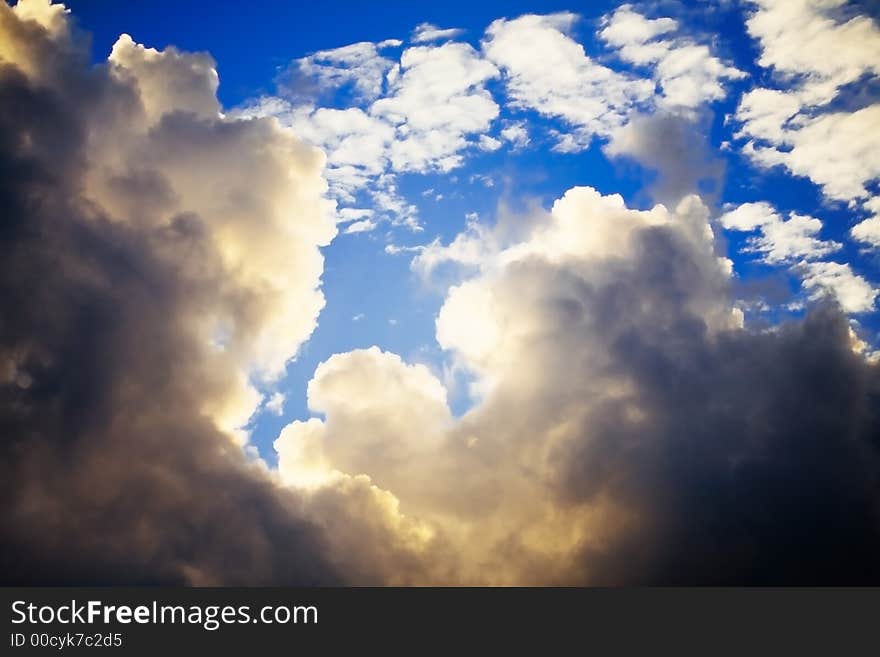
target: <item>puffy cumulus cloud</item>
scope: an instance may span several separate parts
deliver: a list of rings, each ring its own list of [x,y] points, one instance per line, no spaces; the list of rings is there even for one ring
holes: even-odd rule
[[[279,455],[279,469],[283,478],[293,484],[307,485],[333,478],[334,469],[356,474],[369,473],[376,484],[411,498],[420,494],[426,473],[418,471],[431,463],[425,456],[435,450],[451,422],[451,415],[446,402],[446,390],[437,378],[423,365],[407,365],[399,357],[374,348],[335,355],[318,367],[308,388],[308,403],[311,410],[327,417],[326,421],[312,419],[306,422],[294,422],[286,427],[275,445]]]
[[[713,194],[718,191],[725,168],[722,160],[713,154],[708,137],[711,118],[707,108],[711,103],[727,96],[727,83],[745,76],[743,72],[725,63],[713,54],[708,46],[697,42],[694,37],[682,35],[678,20],[667,17],[649,19],[627,4],[602,18],[598,38],[615,51],[617,58],[649,73],[657,89],[647,106],[638,111],[632,110],[623,124],[612,129],[602,150],[610,157],[634,160],[650,171],[657,173],[646,189],[656,201],[674,204],[689,193]]]
[[[530,140],[527,128],[524,121],[510,121],[499,132],[500,137],[511,144],[515,148],[523,148],[529,144]]]
[[[546,116],[562,118],[577,129],[577,133],[568,135],[560,146],[565,149],[587,147],[594,135],[605,135],[613,128],[623,124],[632,108],[650,99],[654,92],[654,83],[616,72],[592,59],[580,44],[571,37],[571,30],[578,17],[570,12],[547,15],[526,15],[512,20],[498,19],[487,28],[483,46],[486,56],[503,70],[510,102],[516,107],[531,109]]]
[[[855,225],[850,232],[851,236],[856,240],[874,247],[880,247],[880,197],[875,196],[864,204],[867,209],[874,214]]]
[[[122,34],[114,45],[109,58],[116,76],[137,86],[147,123],[155,124],[165,115],[175,112],[191,113],[204,118],[216,118],[220,111],[220,106],[216,96],[219,80],[213,59],[206,53],[181,53],[171,46],[162,52],[136,44],[128,34]]]
[[[876,213],[876,198],[870,190],[872,183],[880,177],[880,105],[866,84],[864,93],[855,93],[867,80],[876,82],[880,73],[880,29],[871,17],[859,14],[841,0],[800,0],[793,2],[757,0],[747,20],[747,29],[761,47],[759,64],[773,71],[782,88],[758,87],[743,95],[735,116],[740,125],[737,136],[744,141],[743,152],[761,167],[781,166],[816,183],[828,197]],[[872,217],[853,233],[853,238],[873,245]]]
[[[467,146],[467,135],[484,133],[499,113],[499,108],[483,85],[498,74],[496,68],[482,57],[468,44],[452,42],[436,47],[417,46],[405,50],[391,83],[392,92],[372,105],[371,112],[397,126],[398,138],[391,146],[390,156],[394,169],[401,171],[449,170],[461,164],[460,151]]]
[[[376,44],[364,43],[315,54],[323,64],[317,81],[324,87],[332,88],[351,78],[369,84],[374,93],[361,93],[358,100],[344,109],[317,106],[312,102],[299,103],[279,97],[260,98],[236,110],[235,115],[243,117],[272,116],[326,152],[328,157],[327,175],[332,196],[348,206],[358,203],[359,195],[367,195],[384,219],[416,230],[420,228],[415,207],[404,200],[396,190],[396,175],[402,173],[438,171],[445,172],[460,166],[467,150],[490,150],[501,143],[486,134],[500,109],[484,85],[498,74],[497,69],[468,44],[449,41],[440,45],[420,45],[404,49],[397,63],[377,55]],[[380,79],[374,80],[360,69],[365,65],[348,52],[352,49],[367,60]],[[441,39],[437,37],[418,41],[422,43]],[[300,60],[300,71],[306,65]]]
[[[866,278],[855,273],[849,264],[821,261],[824,257],[842,249],[843,244],[830,240],[822,240],[818,236],[824,224],[818,219],[793,212],[784,220],[777,210],[767,202],[753,202],[730,208],[718,219],[721,225],[728,230],[741,232],[756,233],[747,238],[741,252],[759,254],[760,261],[770,265],[789,265],[792,272],[801,278],[803,288],[808,298],[814,301],[825,296],[834,297],[845,312],[852,313],[868,312],[874,309],[876,296],[880,293]]]
[[[0,190],[2,249],[0,260],[0,395],[2,519],[0,561],[4,583],[331,584],[382,571],[363,554],[335,552],[318,522],[319,507],[286,487],[260,462],[247,457],[236,433],[261,403],[259,389],[270,383],[312,331],[323,300],[319,287],[322,261],[318,247],[333,238],[332,204],[324,198],[323,155],[272,119],[240,120],[224,116],[215,98],[217,76],[209,56],[148,49],[121,36],[107,62],[94,66],[62,7],[35,0],[22,0],[13,9],[0,2]],[[347,533],[375,536],[391,527],[362,519],[370,494],[351,485],[320,501],[326,507],[348,504]],[[275,395],[265,408],[277,410],[284,399]]]
[[[745,94],[736,114],[743,124],[737,136],[749,139],[745,144],[744,151],[754,162],[767,167],[782,165],[797,175],[807,177],[822,187],[824,193],[835,200],[854,201],[869,197],[868,183],[880,177],[880,141],[876,127],[880,122],[880,104],[870,105],[852,112],[831,111],[810,117],[802,113],[799,106],[795,113],[780,119],[783,112],[775,102],[787,92],[775,93],[771,90],[759,89]]]
[[[726,96],[725,82],[745,77],[745,73],[727,64],[712,54],[708,46],[697,43],[689,37],[669,37],[670,33],[679,30],[678,22],[668,17],[649,19],[634,10],[631,5],[623,5],[604,18],[604,27],[597,36],[616,49],[621,59],[637,66],[649,66],[653,71],[654,78],[662,92],[657,102],[660,107],[674,111],[688,113],[701,106]]]
[[[653,169],[663,166],[660,201],[676,201],[693,190],[699,167],[707,173],[702,178],[717,178],[720,165],[703,154],[705,124],[702,108],[725,95],[725,83],[744,74],[713,56],[709,48],[690,37],[668,35],[679,26],[670,18],[648,20],[627,5],[604,20],[600,35],[629,69],[634,62],[644,70],[637,74],[617,71],[593,59],[571,34],[579,16],[569,13],[495,20],[487,29],[479,49],[454,39],[461,31],[420,24],[397,61],[379,53],[385,43],[364,42],[318,53],[296,61],[291,69],[317,86],[311,95],[298,91],[308,83],[283,83],[280,96],[255,99],[236,111],[236,116],[273,116],[327,152],[330,193],[345,206],[357,205],[368,196],[384,217],[397,224],[418,228],[412,208],[392,190],[398,173],[448,172],[463,165],[468,154],[526,147],[530,139],[525,121],[506,119],[496,126],[501,107],[489,89],[489,82],[503,76],[507,108],[532,110],[544,116],[563,119],[569,130],[553,130],[559,151],[575,151],[587,148],[595,136],[615,142],[608,154],[634,158]],[[671,158],[661,156],[658,131],[666,136],[666,145],[693,157],[694,161],[670,166]],[[355,95],[325,99],[325,104],[346,102],[346,109],[320,105],[320,96],[353,85]],[[641,114],[659,111],[664,115],[657,120],[668,125],[651,125]],[[670,189],[677,195],[675,199],[664,196]]]
[[[395,136],[393,127],[356,107],[343,109],[321,108],[302,108],[292,110],[287,116],[285,123],[311,143],[319,145],[328,156],[326,176],[333,192],[341,202],[354,203],[358,192],[388,167],[387,151]]]
[[[452,421],[443,385],[424,365],[407,365],[398,356],[373,348],[335,355],[320,365],[308,387],[308,408],[327,417],[324,421],[314,418],[289,424],[274,443],[278,455],[280,480],[298,490],[307,500],[314,522],[325,528],[332,554],[362,554],[363,571],[346,572],[357,581],[379,584],[446,584],[456,581],[457,560],[443,536],[428,522],[402,510],[399,496],[404,496],[410,503],[439,494],[451,483],[435,476],[433,461]]]
[[[804,320],[765,331],[750,331],[730,302],[731,264],[717,254],[707,209],[697,197],[687,197],[674,209],[630,210],[619,197],[575,187],[520,234],[472,226],[442,257],[469,265],[468,279],[451,289],[437,318],[437,338],[478,381],[479,400],[465,415],[451,420],[439,381],[427,371],[374,348],[335,356],[319,368],[309,390],[310,405],[325,418],[291,424],[277,441],[282,465],[311,495],[362,475],[397,499],[401,513],[419,523],[446,563],[447,583],[863,583],[880,579],[874,554],[880,545],[877,418],[880,371],[859,353],[849,325],[836,306],[820,305]]]
[[[846,263],[828,262],[811,262],[802,264],[798,267],[802,272],[804,286],[810,293],[810,298],[814,300],[829,295],[836,297],[844,310],[851,313],[869,312],[875,309],[876,301],[880,291],[863,277],[853,272],[851,265]]]
[[[685,199],[674,214],[661,205],[643,212],[627,209],[620,195],[604,196],[589,188],[575,188],[554,204],[550,221],[537,221],[528,238],[499,249],[492,258],[484,260],[482,277],[469,280],[451,290],[437,320],[437,338],[441,345],[462,357],[470,369],[483,373],[492,384],[509,379],[514,370],[521,367],[522,348],[515,343],[543,331],[540,314],[527,321],[507,314],[516,311],[513,297],[499,300],[486,283],[508,269],[522,272],[523,284],[532,261],[559,263],[577,261],[591,268],[588,276],[598,285],[605,279],[596,263],[634,258],[639,245],[638,239],[649,227],[660,227],[676,222],[680,237],[704,248],[697,262],[707,283],[706,288],[685,301],[702,304],[698,314],[711,319],[712,325],[723,326],[739,321],[739,315],[717,302],[730,270],[729,261],[713,256],[706,208],[693,196]],[[540,286],[526,285],[519,294],[542,293]],[[506,294],[514,292],[512,287],[503,289]],[[577,286],[576,279],[567,282]],[[607,275],[616,274],[611,268]]]
[[[319,89],[332,89],[351,85],[360,96],[368,100],[376,98],[382,94],[386,74],[394,64],[393,60],[381,55],[380,50],[387,47],[396,47],[401,45],[400,41],[389,40],[378,43],[360,42],[333,49],[319,51],[303,58],[296,60],[288,74],[297,74],[308,80],[313,80]],[[298,84],[297,78],[287,84]]]
[[[692,37],[668,35],[679,30],[678,22],[670,18],[648,19],[628,5],[624,5],[604,18],[597,36],[625,63],[647,70],[651,78],[615,70],[594,60],[573,37],[572,30],[579,17],[574,14],[528,15],[512,20],[496,20],[487,29],[482,49],[504,72],[508,95],[513,106],[530,109],[549,117],[561,118],[574,129],[560,134],[557,149],[565,151],[587,148],[595,136],[606,138],[627,124],[633,116],[658,110],[695,119],[703,106],[726,96],[725,82],[744,77],[743,73],[712,54],[708,46],[698,43]]]
[[[283,415],[283,410],[286,399],[286,396],[280,392],[275,392],[264,402],[264,408],[274,414],[279,416]]]
[[[775,209],[766,202],[743,203],[720,216],[720,223],[727,229],[746,232],[758,231],[759,234],[748,238],[744,252],[759,253],[761,261],[770,264],[781,264],[804,260],[811,260],[823,257],[842,248],[842,243],[829,240],[822,240],[817,237],[822,228],[822,221],[813,217],[791,213],[788,219],[783,219]]]
[[[483,45],[484,53],[504,71],[507,92],[512,106],[533,110],[545,116],[563,119],[572,129],[556,132],[556,150],[575,151],[587,148],[596,136],[605,141],[603,149],[608,157],[634,160],[657,176],[648,189],[655,200],[674,204],[686,195],[718,182],[724,170],[721,160],[709,154],[707,104],[726,96],[725,83],[745,75],[713,55],[708,47],[687,36],[670,35],[679,31],[678,21],[670,18],[648,19],[626,4],[602,19],[597,38],[611,48],[615,57],[639,72],[620,72],[591,58],[572,34],[578,16],[568,13],[545,16],[528,15],[512,20],[497,20],[488,27]]]
[[[807,102],[821,105],[833,99],[841,87],[858,80],[865,74],[880,74],[880,31],[871,16],[854,14],[854,7],[847,7],[845,0],[752,0],[753,10],[747,21],[749,34],[759,41],[762,50],[758,62],[762,67],[775,69],[787,79],[802,83]]]
[[[337,231],[321,173],[324,157],[273,118],[227,116],[211,97],[217,84],[207,56],[147,49],[123,37],[109,62],[91,66],[63,11],[33,0],[0,7],[0,203],[4,209],[0,266],[0,422],[2,426],[0,558],[5,583],[432,583],[549,584],[610,583],[878,583],[880,372],[836,305],[820,305],[804,320],[760,332],[748,329],[730,300],[731,264],[718,254],[706,206],[695,196],[640,212],[590,188],[571,189],[546,213],[485,229],[472,226],[453,246],[434,245],[434,262],[468,265],[464,280],[450,289],[437,319],[437,340],[472,377],[478,400],[462,417],[452,417],[441,380],[428,369],[375,348],[333,356],[319,367],[307,393],[315,417],[286,426],[277,441],[279,470],[249,459],[230,435],[260,405],[260,394],[311,331],[321,305],[319,248]],[[842,265],[809,261],[817,292],[847,281]],[[398,131],[433,125],[400,102],[388,122]],[[400,99],[410,93],[405,72],[429,63],[420,52],[396,77]],[[473,73],[449,88],[458,96],[482,95]],[[397,204],[391,179],[377,187],[377,204]],[[347,222],[372,220],[361,208],[349,208]],[[456,47],[442,55],[461,63],[469,52]]]

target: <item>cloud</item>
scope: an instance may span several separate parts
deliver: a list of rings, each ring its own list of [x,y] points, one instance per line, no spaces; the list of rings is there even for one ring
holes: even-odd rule
[[[603,17],[597,37],[614,50],[619,59],[651,75],[658,90],[639,112],[634,107],[623,124],[610,130],[603,150],[608,157],[632,159],[658,176],[646,186],[653,200],[674,204],[690,193],[718,194],[725,170],[723,161],[714,155],[710,143],[711,116],[708,109],[710,103],[725,98],[728,82],[746,77],[744,73],[713,55],[708,46],[697,42],[693,37],[682,35],[678,21],[667,17],[650,19],[635,11],[631,5],[625,4]]]
[[[689,37],[670,37],[668,33],[678,31],[678,22],[670,18],[649,19],[635,11],[631,5],[624,4],[604,19],[604,27],[598,34],[599,38],[618,50],[621,59],[634,65],[653,68],[654,78],[662,91],[657,101],[658,106],[667,110],[685,113],[713,101],[723,99],[727,94],[724,83],[745,77],[745,73],[723,62],[712,54],[708,46],[697,43]]]
[[[763,94],[760,89],[745,94],[737,111],[737,118],[744,122],[738,137],[753,138],[745,143],[744,152],[755,162],[763,167],[784,166],[795,174],[809,178],[820,186],[829,198],[847,201],[869,198],[868,183],[880,177],[880,158],[877,154],[880,146],[874,127],[880,122],[880,104],[871,105],[852,112],[829,112],[810,117],[797,113],[783,119],[778,115],[777,95]]]
[[[396,175],[403,173],[447,172],[462,165],[466,150],[491,150],[501,143],[486,134],[500,110],[484,84],[498,75],[497,69],[468,44],[448,41],[439,46],[425,45],[404,49],[397,64],[377,55],[377,44],[361,43],[331,51],[323,51],[298,62],[301,70],[309,70],[322,88],[333,90],[345,81],[357,80],[359,85],[369,85],[370,93],[362,89],[356,102],[344,109],[317,106],[313,103],[274,97],[257,98],[234,112],[235,116],[250,117],[272,116],[327,153],[327,175],[332,196],[347,205],[357,204],[361,193],[371,197],[374,205],[393,224],[419,229],[416,207],[402,200],[396,190]]]
[[[880,74],[880,30],[869,15],[848,15],[845,0],[754,0],[750,3],[754,9],[746,22],[748,33],[760,43],[761,52],[758,62],[762,67],[774,69],[784,78],[800,83],[808,103],[825,104],[834,98],[842,87],[856,81],[866,73]],[[835,52],[833,57],[828,57],[828,52]]]
[[[799,268],[803,270],[803,285],[811,293],[810,298],[814,300],[830,294],[838,299],[839,303],[845,311],[853,313],[871,312],[876,308],[876,300],[880,291],[861,276],[856,275],[849,264],[832,262],[812,262],[803,264]]]
[[[606,138],[629,123],[631,117],[659,110],[694,119],[699,108],[726,96],[725,82],[745,77],[744,73],[715,57],[707,46],[685,36],[667,36],[678,29],[678,22],[670,18],[648,19],[633,10],[632,5],[623,5],[604,18],[597,36],[613,49],[622,62],[647,70],[650,77],[614,70],[590,57],[572,35],[578,16],[574,14],[526,15],[512,20],[498,19],[487,28],[483,46],[486,56],[504,71],[507,93],[513,107],[533,110],[544,116],[561,118],[575,130],[558,134],[557,150],[574,151],[586,149],[594,137]]]
[[[865,203],[865,207],[874,214],[862,221],[852,228],[850,232],[851,236],[856,240],[870,245],[874,247],[880,247],[880,197],[875,196]]]
[[[530,140],[525,123],[521,121],[516,121],[512,122],[508,122],[506,126],[499,131],[501,138],[508,142],[515,148],[523,148],[529,144]]]
[[[822,228],[822,221],[813,217],[791,213],[788,219],[783,219],[772,206],[765,202],[742,204],[722,215],[719,220],[725,228],[738,231],[751,232],[757,230],[761,234],[749,238],[744,251],[761,254],[761,261],[768,264],[781,264],[821,258],[841,249],[843,245],[838,242],[816,238]]]
[[[834,297],[845,312],[852,313],[868,312],[874,309],[874,300],[880,292],[864,278],[854,273],[850,265],[819,260],[842,249],[842,243],[817,238],[823,226],[819,219],[791,212],[785,220],[768,202],[744,203],[725,212],[718,220],[728,230],[759,233],[748,238],[742,252],[760,254],[760,261],[770,265],[791,265],[791,271],[801,277],[803,287],[813,301],[828,295]]]
[[[276,392],[270,396],[267,402],[266,400],[265,406],[266,410],[270,411],[276,415],[280,416],[283,415],[283,409],[286,398],[284,394],[280,392]]]
[[[880,107],[866,82],[877,80],[880,72],[880,29],[871,17],[857,14],[841,0],[783,2],[776,0],[762,0],[752,3],[754,7],[746,23],[749,34],[757,40],[761,51],[758,63],[772,71],[780,88],[758,87],[743,95],[735,115],[740,126],[737,136],[745,141],[742,151],[758,165],[765,167],[781,166],[816,183],[828,198],[848,202],[851,207],[876,208],[876,196],[868,189],[880,176],[880,132],[876,128],[880,119]],[[856,239],[873,245],[871,223],[853,234]],[[858,93],[861,84],[865,93]]]
[[[382,43],[360,42],[329,50],[322,50],[294,62],[295,70],[301,75],[314,81],[320,89],[334,89],[350,84],[361,97],[368,100],[376,98],[382,94],[385,77],[395,62],[383,56],[378,51],[384,47],[393,47],[401,45],[399,41],[390,40]]]
[[[365,219],[353,222],[346,227],[344,231],[345,234],[353,234],[372,231],[378,226],[375,221],[371,219]]]
[[[653,93],[654,83],[618,73],[598,63],[588,56],[582,46],[571,38],[570,31],[577,18],[574,14],[560,13],[543,16],[527,15],[512,20],[502,19],[494,21],[487,29],[482,48],[487,57],[504,72],[507,92],[512,106],[533,110],[545,116],[562,118],[577,129],[571,146],[587,147],[594,135],[605,135],[613,128],[623,124],[632,108],[647,101]]]
[[[376,348],[334,356],[318,369],[309,389],[310,407],[325,418],[291,424],[279,440],[279,451],[317,491],[334,477],[365,476],[398,499],[400,511],[424,525],[422,531],[447,548],[446,582],[504,584],[863,583],[880,579],[874,556],[879,545],[877,483],[880,370],[860,353],[846,319],[834,305],[818,305],[805,319],[762,331],[748,329],[730,300],[731,262],[717,255],[707,209],[697,197],[687,197],[674,209],[629,210],[619,196],[604,196],[589,188],[574,188],[517,237],[471,227],[449,255],[469,264],[465,280],[450,290],[437,319],[437,341],[476,379],[477,403],[461,417],[451,419],[439,378]]]
[[[301,477],[306,482],[332,477],[331,462],[334,469],[356,474],[369,473],[372,480],[384,488],[410,496],[417,494],[423,479],[417,468],[426,466],[424,458],[436,445],[451,420],[444,387],[424,365],[407,365],[398,356],[373,348],[334,355],[317,368],[308,388],[309,409],[327,416],[326,422],[313,419],[306,422],[297,421],[287,426],[276,444],[281,476],[295,486]]]
[[[124,36],[115,44],[109,61],[93,66],[82,39],[71,32],[66,11],[37,0],[24,0],[12,8],[0,2],[0,177],[2,252],[0,259],[0,423],[4,426],[0,478],[4,501],[0,545],[4,584],[330,584],[382,578],[377,564],[354,553],[332,552],[342,538],[328,539],[321,509],[335,504],[348,536],[376,536],[375,557],[394,542],[363,508],[365,492],[353,484],[312,502],[278,482],[278,475],[248,455],[244,425],[262,402],[261,390],[273,381],[311,333],[324,300],[319,288],[323,264],[319,249],[336,233],[322,172],[324,156],[270,118],[242,120],[223,115],[216,98],[217,75],[208,55],[147,49]],[[281,407],[276,394],[265,407]]]
[[[216,100],[217,75],[208,55],[152,50],[122,37],[108,62],[93,66],[63,10],[32,0],[0,7],[0,206],[4,207],[0,269],[0,422],[5,429],[0,472],[4,503],[0,553],[4,583],[329,584],[842,584],[878,583],[880,371],[842,312],[872,307],[878,294],[847,265],[814,259],[825,248],[815,220],[752,207],[726,217],[729,227],[756,231],[750,244],[761,257],[795,262],[813,306],[804,319],[754,330],[731,299],[732,263],[720,254],[707,204],[694,195],[641,211],[587,186],[570,189],[551,208],[486,226],[473,220],[451,243],[385,249],[417,253],[413,266],[431,274],[440,264],[459,269],[435,321],[438,344],[471,384],[473,406],[455,418],[440,374],[377,347],[333,355],[318,367],[307,392],[312,417],[286,425],[277,439],[278,470],[248,456],[245,425],[255,410],[282,405],[264,396],[313,330],[322,305],[320,248],[336,236],[338,222],[373,222],[392,214],[416,227],[415,210],[397,193],[395,169],[446,171],[495,119],[486,85],[501,68],[516,103],[541,103],[586,134],[608,138],[638,110],[644,82],[599,65],[569,36],[573,16],[531,17],[493,23],[485,45],[491,62],[465,43],[408,49],[383,82],[383,95],[353,111],[288,105],[295,118],[225,112]],[[334,213],[322,155],[290,127],[296,117],[327,141],[335,192],[362,177],[376,207]],[[545,43],[553,79],[546,84],[512,46]],[[666,38],[668,25],[627,18],[625,32]],[[393,127],[392,145],[368,151],[378,127],[372,119]],[[449,108],[427,116],[423,103]]]
[[[411,41],[415,44],[419,44],[442,40],[446,40],[454,38],[463,34],[463,29],[455,28],[442,29],[430,23],[421,23],[415,29]]]
[[[371,105],[370,112],[396,126],[398,138],[390,146],[391,167],[396,171],[450,170],[462,164],[459,152],[467,146],[466,137],[471,134],[480,135],[486,131],[500,111],[484,84],[497,75],[497,70],[468,44],[451,42],[437,47],[413,47],[404,51],[401,57],[399,72],[391,81],[391,93]]]

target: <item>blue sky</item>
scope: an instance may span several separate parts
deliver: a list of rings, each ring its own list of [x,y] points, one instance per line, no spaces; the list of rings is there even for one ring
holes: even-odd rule
[[[629,33],[622,34],[627,43],[615,46],[598,35],[620,4],[614,3],[384,3],[380,11],[364,3],[219,2],[211,4],[163,0],[145,3],[74,0],[68,3],[81,26],[92,32],[94,61],[104,60],[121,32],[129,33],[136,42],[160,49],[170,45],[184,51],[210,51],[220,76],[219,97],[225,109],[273,115],[296,128],[306,119],[296,117],[297,108],[358,108],[375,117],[372,103],[392,94],[385,67],[381,71],[381,90],[365,99],[350,82],[337,86],[307,72],[301,58],[357,43],[401,39],[376,51],[392,67],[411,46],[415,28],[425,23],[461,31],[420,45],[433,49],[452,42],[472,45],[470,66],[490,59],[497,70],[470,90],[488,94],[499,112],[485,121],[485,129],[463,131],[471,146],[451,150],[461,160],[449,167],[435,160],[384,164],[381,174],[370,173],[347,200],[337,196],[340,206],[376,213],[369,230],[345,234],[346,223],[324,253],[323,291],[327,301],[315,331],[272,390],[285,394],[282,416],[264,409],[251,420],[252,441],[268,461],[276,458],[270,444],[288,421],[309,417],[304,391],[318,364],[334,354],[375,344],[412,362],[426,363],[439,377],[452,362],[435,341],[435,318],[455,273],[424,278],[410,264],[417,250],[435,241],[447,245],[472,221],[491,226],[503,212],[526,214],[536,204],[546,209],[570,187],[587,184],[605,194],[620,193],[630,207],[647,208],[659,199],[657,177],[672,175],[644,154],[609,155],[610,130],[600,129],[573,148],[560,148],[563,137],[578,132],[577,121],[564,114],[542,111],[527,99],[515,101],[509,83],[518,73],[481,45],[489,25],[497,19],[571,11],[578,17],[557,30],[561,38],[583,46],[593,61],[631,79],[650,80],[658,65],[629,62],[616,48],[645,44]],[[785,52],[775,62],[758,63],[767,46],[745,20],[757,11],[753,4],[658,2],[632,5],[631,10],[648,20],[673,18],[676,28],[662,31],[644,43],[668,40],[672,49],[696,45],[708,47],[705,56],[738,72],[717,78],[721,91],[686,107],[655,100],[663,90],[659,80],[644,108],[621,119],[628,126],[635,116],[680,116],[698,161],[682,164],[711,180],[695,185],[717,217],[743,203],[765,203],[784,220],[791,212],[821,220],[821,230],[813,236],[838,246],[816,257],[816,244],[795,244],[790,255],[776,260],[748,246],[760,231],[725,230],[723,240],[738,276],[735,289],[747,303],[762,302],[762,311],[746,310],[747,320],[757,327],[804,313],[806,292],[796,262],[828,261],[847,265],[869,295],[868,302],[854,301],[849,313],[862,339],[877,347],[880,325],[871,291],[880,283],[878,245],[852,238],[851,228],[870,215],[863,197],[831,192],[822,174],[785,165],[762,166],[743,151],[747,138],[734,136],[743,121],[735,117],[747,92],[762,87],[789,92],[806,81],[823,79],[836,89],[833,99],[801,107],[802,116],[814,118],[839,107],[854,112],[877,99],[870,87],[860,97],[837,70],[791,69]],[[375,209],[382,204],[369,194],[382,174],[393,177],[395,199],[416,209],[408,215]],[[462,413],[472,403],[463,386],[450,387],[452,410]],[[529,136],[522,144],[500,138],[502,129],[516,125]],[[494,151],[473,146],[483,132],[500,141]],[[860,82],[876,74],[869,63],[857,62]],[[851,16],[838,7],[832,25],[841,25]],[[878,180],[868,178],[868,192],[877,193]],[[791,152],[790,144],[770,145],[781,153]],[[315,140],[320,147],[328,137],[326,129]],[[707,67],[706,58],[694,66]]]

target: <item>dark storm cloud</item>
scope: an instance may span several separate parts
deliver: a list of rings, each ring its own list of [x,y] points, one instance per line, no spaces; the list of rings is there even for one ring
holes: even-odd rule
[[[805,320],[763,333],[736,331],[710,338],[701,320],[682,314],[664,324],[648,322],[649,330],[618,329],[609,345],[617,368],[636,386],[633,395],[645,416],[632,421],[614,402],[590,408],[583,420],[583,435],[559,455],[563,497],[581,502],[605,494],[639,518],[634,527],[601,549],[587,548],[582,556],[592,583],[685,584],[863,584],[880,582],[880,569],[876,557],[880,548],[880,371],[853,352],[848,323],[838,307],[830,303],[814,309]],[[648,281],[670,280],[648,274],[640,282],[644,294],[656,301],[665,295]],[[655,242],[643,255],[662,253]]]
[[[321,531],[304,518],[298,496],[275,486],[258,466],[246,462],[241,450],[201,412],[206,400],[226,386],[211,375],[211,363],[188,323],[200,308],[216,303],[223,267],[199,216],[180,216],[161,228],[110,218],[82,194],[89,133],[103,112],[138,111],[137,91],[110,76],[106,67],[85,68],[83,52],[66,37],[54,37],[34,21],[19,21],[5,4],[0,4],[0,35],[37,73],[0,59],[0,351],[0,489],[3,499],[0,526],[0,579],[4,584],[141,583],[250,583],[324,584],[340,581],[327,559]],[[150,184],[125,192],[145,204],[151,202]],[[190,261],[198,261],[199,278],[184,270]]]
[[[580,427],[554,455],[555,485],[565,504],[610,500],[635,521],[606,544],[584,548],[580,564],[590,584],[864,584],[880,582],[880,385],[880,369],[855,352],[848,323],[838,306],[829,301],[814,308],[806,318],[765,332],[736,330],[713,334],[699,315],[685,310],[699,275],[686,248],[668,229],[649,229],[640,236],[636,257],[614,274],[613,282],[580,296],[577,317],[590,317],[612,364],[601,376],[630,382],[633,390],[623,399],[584,403]],[[574,364],[564,378],[596,376],[587,368],[580,374]],[[577,321],[569,319],[559,333],[577,332]],[[627,404],[636,405],[638,413],[627,413]],[[571,364],[582,362],[572,353]]]

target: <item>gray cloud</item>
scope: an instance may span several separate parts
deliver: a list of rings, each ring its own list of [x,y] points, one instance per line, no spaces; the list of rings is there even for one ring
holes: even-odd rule
[[[684,195],[698,192],[709,198],[718,196],[725,171],[724,162],[712,154],[706,135],[708,130],[705,119],[661,113],[635,117],[632,121],[612,133],[612,139],[602,148],[607,155],[614,158],[627,158],[635,161],[654,174],[654,178],[647,183],[646,190],[655,202],[676,204]]]

